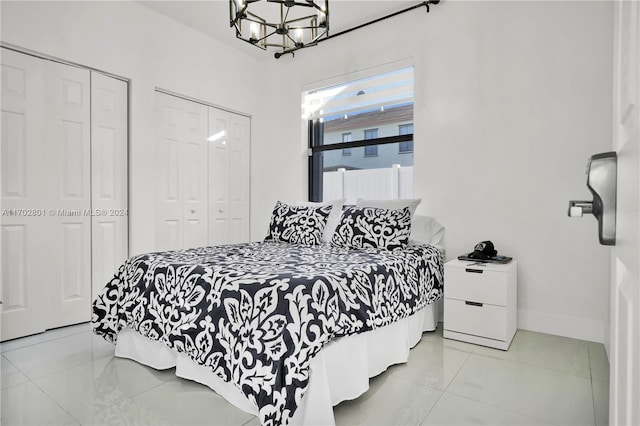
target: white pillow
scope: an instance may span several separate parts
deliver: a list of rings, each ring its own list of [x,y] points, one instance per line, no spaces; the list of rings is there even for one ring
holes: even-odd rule
[[[390,209],[395,209],[393,210],[401,209],[405,207],[409,207],[412,218],[415,213],[417,207],[420,203],[422,199],[403,199],[381,200],[367,200],[358,198],[356,204],[357,207],[372,207]]]
[[[322,242],[330,242],[334,232],[340,221],[344,204],[347,200],[343,198],[344,199],[338,199],[326,202],[317,202],[297,201],[292,204],[295,206],[318,207],[331,205],[332,209],[327,221],[322,237]]]
[[[441,245],[444,235],[445,229],[435,218],[428,216],[416,215],[412,217],[411,232],[409,242],[410,245],[422,244]]]

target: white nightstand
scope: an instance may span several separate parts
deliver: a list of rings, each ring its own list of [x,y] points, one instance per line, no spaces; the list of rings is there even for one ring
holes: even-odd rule
[[[517,328],[517,263],[514,259],[508,264],[485,263],[456,260],[445,263],[444,284],[444,337],[501,349],[507,351]]]

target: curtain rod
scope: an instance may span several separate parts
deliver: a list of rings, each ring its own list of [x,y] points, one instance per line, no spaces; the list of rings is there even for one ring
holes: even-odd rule
[[[353,31],[379,22],[396,16],[421,7],[426,7],[427,14],[430,11],[429,4],[439,4],[440,0],[428,0],[407,8],[370,21],[328,36],[319,40],[315,43],[285,50],[281,52],[276,52],[274,55],[276,59],[282,57],[280,56],[291,53],[293,57],[295,51],[308,47],[317,45],[321,42],[346,34]]]

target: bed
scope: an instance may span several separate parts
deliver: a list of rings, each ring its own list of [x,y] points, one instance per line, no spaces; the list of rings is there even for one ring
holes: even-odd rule
[[[355,398],[367,390],[369,378],[383,372],[389,365],[407,361],[409,349],[418,342],[423,331],[436,329],[436,303],[442,296],[442,251],[433,244],[409,244],[411,216],[408,209],[354,208],[343,213],[330,241],[322,241],[332,208],[276,204],[267,240],[259,242],[145,254],[133,257],[124,263],[94,301],[92,322],[95,333],[116,344],[116,355],[130,358],[156,369],[175,368],[178,376],[206,384],[234,405],[258,417],[262,425],[311,424],[334,424],[332,407],[343,400]]]

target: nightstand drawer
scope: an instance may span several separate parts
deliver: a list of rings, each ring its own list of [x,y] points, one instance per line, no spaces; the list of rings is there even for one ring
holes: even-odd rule
[[[449,267],[445,269],[445,274],[444,297],[454,299],[471,301],[503,306],[507,306],[507,298],[510,293],[507,288],[509,280],[508,273],[486,269],[481,266],[474,265],[465,267]]]
[[[444,299],[444,308],[446,315],[444,326],[445,330],[449,330],[462,333],[503,341],[507,340],[507,308],[488,304],[482,304],[478,306],[477,302],[467,302],[462,300]]]

